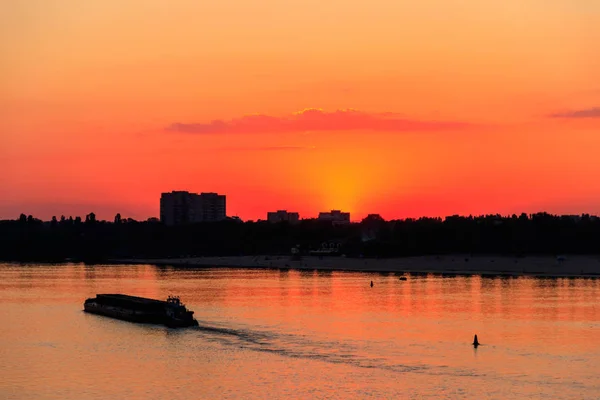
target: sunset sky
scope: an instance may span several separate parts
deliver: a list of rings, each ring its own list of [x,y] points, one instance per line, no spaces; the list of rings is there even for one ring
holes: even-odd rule
[[[0,2],[0,218],[17,218],[20,212],[48,219],[53,215],[81,215],[94,211],[101,218],[111,219],[116,212],[136,218],[158,216],[160,192],[175,190],[214,191],[227,195],[228,214],[248,219],[265,218],[267,210],[288,209],[308,218],[333,208],[351,211],[353,221],[375,212],[388,219],[463,214],[536,212],[600,214],[600,0],[225,0],[213,1],[183,0],[14,0]]]

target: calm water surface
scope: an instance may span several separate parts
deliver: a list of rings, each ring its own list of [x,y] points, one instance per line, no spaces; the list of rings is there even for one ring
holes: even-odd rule
[[[405,282],[393,274],[226,269],[174,269],[149,266],[19,265],[0,264],[0,399],[74,399],[361,398],[591,399],[600,397],[600,280],[417,276],[410,274]],[[201,327],[179,330],[151,325],[138,325],[81,312],[84,299],[97,293],[118,292],[156,298],[177,294],[195,312]],[[476,350],[470,345],[475,332],[483,345]]]

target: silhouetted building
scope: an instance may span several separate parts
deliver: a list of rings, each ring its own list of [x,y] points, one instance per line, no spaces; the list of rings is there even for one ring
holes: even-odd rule
[[[197,222],[214,221],[221,221],[226,219],[226,196],[215,193],[201,193],[198,197],[199,204],[197,210]]]
[[[287,212],[287,210],[279,210],[275,212],[267,212],[267,221],[272,223],[283,222],[295,223],[299,222],[299,213],[295,212]]]
[[[195,220],[194,205],[196,195],[185,191],[174,191],[170,193],[162,193],[160,201],[160,220],[167,225],[178,225],[192,222]]]
[[[220,221],[226,219],[226,196],[215,193],[204,193],[198,194],[185,191],[174,191],[169,193],[162,193],[160,201],[160,220],[167,225],[177,225],[200,222],[211,221]]]
[[[341,224],[350,224],[350,212],[342,212],[339,210],[332,210],[329,212],[320,212],[318,218],[319,221],[331,221],[334,225]]]

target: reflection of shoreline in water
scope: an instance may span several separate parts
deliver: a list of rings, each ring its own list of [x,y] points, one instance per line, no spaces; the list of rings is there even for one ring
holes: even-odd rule
[[[208,257],[169,259],[136,259],[114,260],[114,264],[147,264],[185,268],[217,267],[259,269],[275,269],[308,271],[340,271],[393,273],[404,272],[428,274],[517,276],[564,277],[600,277],[600,256],[572,256],[560,258],[548,256],[510,257],[497,256],[446,255],[444,256],[425,256],[387,259],[371,259],[336,257],[304,257],[300,260],[294,260],[288,256],[248,256],[226,257]]]

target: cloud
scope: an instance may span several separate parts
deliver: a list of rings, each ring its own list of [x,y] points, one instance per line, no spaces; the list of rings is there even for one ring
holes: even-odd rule
[[[317,148],[314,146],[272,146],[250,147],[251,146],[246,147],[242,147],[236,146],[238,147],[222,147],[218,150],[233,151],[266,151],[270,152],[279,151],[294,151],[313,150]]]
[[[218,120],[207,123],[175,123],[167,127],[167,131],[196,134],[243,133],[294,133],[312,131],[344,131],[355,130],[396,132],[453,129],[465,128],[468,124],[460,122],[430,121],[424,121],[401,118],[398,114],[390,113],[368,113],[355,110],[339,110],[332,112],[326,112],[319,109],[307,109],[285,117],[276,117],[265,115],[250,115],[226,121]]]
[[[579,110],[576,110],[560,113],[551,114],[550,117],[555,118],[570,118],[574,119],[591,118],[600,118],[600,107],[596,107],[592,108]]]
[[[256,148],[256,150],[263,151],[289,151],[308,150],[313,150],[317,147],[313,146],[266,146],[264,147]]]

